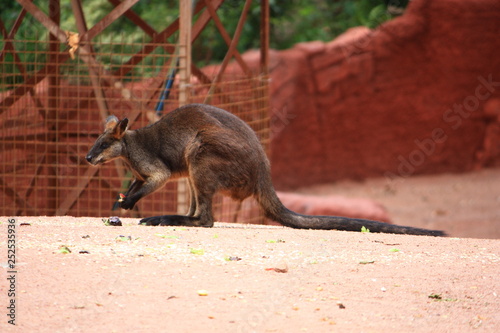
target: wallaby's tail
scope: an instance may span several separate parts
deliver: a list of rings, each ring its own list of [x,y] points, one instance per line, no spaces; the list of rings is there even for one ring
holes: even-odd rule
[[[441,231],[402,226],[369,220],[332,216],[316,216],[302,215],[294,212],[288,209],[282,204],[277,195],[270,180],[263,179],[259,187],[256,198],[263,209],[266,216],[267,217],[285,226],[294,228],[309,229],[341,230],[350,231],[361,231],[363,226],[373,232],[401,234],[418,235],[445,236],[445,233]]]

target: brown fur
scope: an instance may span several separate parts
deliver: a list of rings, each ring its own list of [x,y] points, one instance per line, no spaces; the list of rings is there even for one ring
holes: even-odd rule
[[[254,196],[261,206],[266,216],[286,226],[297,228],[328,229],[360,231],[363,226],[374,232],[379,232],[441,236],[442,232],[438,231],[393,225],[374,221],[331,216],[315,216],[301,215],[288,210],[278,198],[271,181],[269,162],[257,137],[250,127],[240,119],[227,111],[212,106],[199,104],[191,104],[174,110],[152,125],[132,131],[127,129],[128,122],[126,118],[120,121],[115,117],[108,118],[104,133],[98,138],[86,157],[89,163],[96,165],[118,158],[123,159],[136,177],[120,206],[125,209],[131,209],[140,199],[164,186],[168,180],[187,176],[191,191],[191,206],[187,216],[173,215],[158,216],[142,219],[140,223],[148,225],[179,225],[212,227],[214,222],[212,211],[212,198],[218,192],[228,195],[237,200],[242,200],[250,196]]]

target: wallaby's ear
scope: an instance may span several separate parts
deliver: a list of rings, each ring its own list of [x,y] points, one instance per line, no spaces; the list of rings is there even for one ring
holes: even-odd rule
[[[119,121],[117,117],[113,115],[110,115],[106,120],[105,126],[105,130],[109,130],[114,128]]]
[[[118,124],[116,124],[113,130],[113,136],[117,139],[121,139],[127,129],[129,120],[126,118],[124,118],[124,119],[118,122]]]

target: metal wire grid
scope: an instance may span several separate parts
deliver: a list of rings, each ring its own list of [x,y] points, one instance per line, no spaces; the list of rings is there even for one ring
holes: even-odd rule
[[[44,215],[107,216],[112,215],[145,216],[183,212],[179,210],[188,205],[188,196],[182,184],[173,181],[160,191],[140,201],[135,211],[110,210],[119,192],[124,191],[129,175],[120,162],[106,164],[98,168],[89,166],[84,160],[86,152],[102,130],[103,120],[108,114],[130,118],[133,128],[143,127],[155,119],[154,109],[164,85],[168,71],[175,62],[165,50],[165,44],[155,45],[155,51],[144,56],[136,65],[130,60],[144,47],[144,43],[111,43],[98,40],[92,43],[92,51],[86,60],[81,57],[59,62],[57,48],[51,48],[48,41],[14,40],[15,53],[6,54],[1,61],[0,102],[2,106],[0,110],[0,215]],[[209,84],[202,84],[193,79],[189,88],[191,102],[203,102],[208,92],[212,91],[211,104],[227,109],[248,122],[260,137],[265,148],[269,148],[268,89],[267,78],[260,77],[246,78],[225,76],[213,90]],[[239,205],[219,196],[215,208],[216,217],[222,221],[263,222],[262,215],[251,201]],[[163,112],[167,112],[177,107],[179,89],[175,84]]]

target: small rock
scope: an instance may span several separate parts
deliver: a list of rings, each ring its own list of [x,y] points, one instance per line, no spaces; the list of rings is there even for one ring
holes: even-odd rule
[[[278,272],[279,273],[287,273],[288,271],[288,266],[286,262],[284,261],[282,261],[274,267],[274,271]]]

